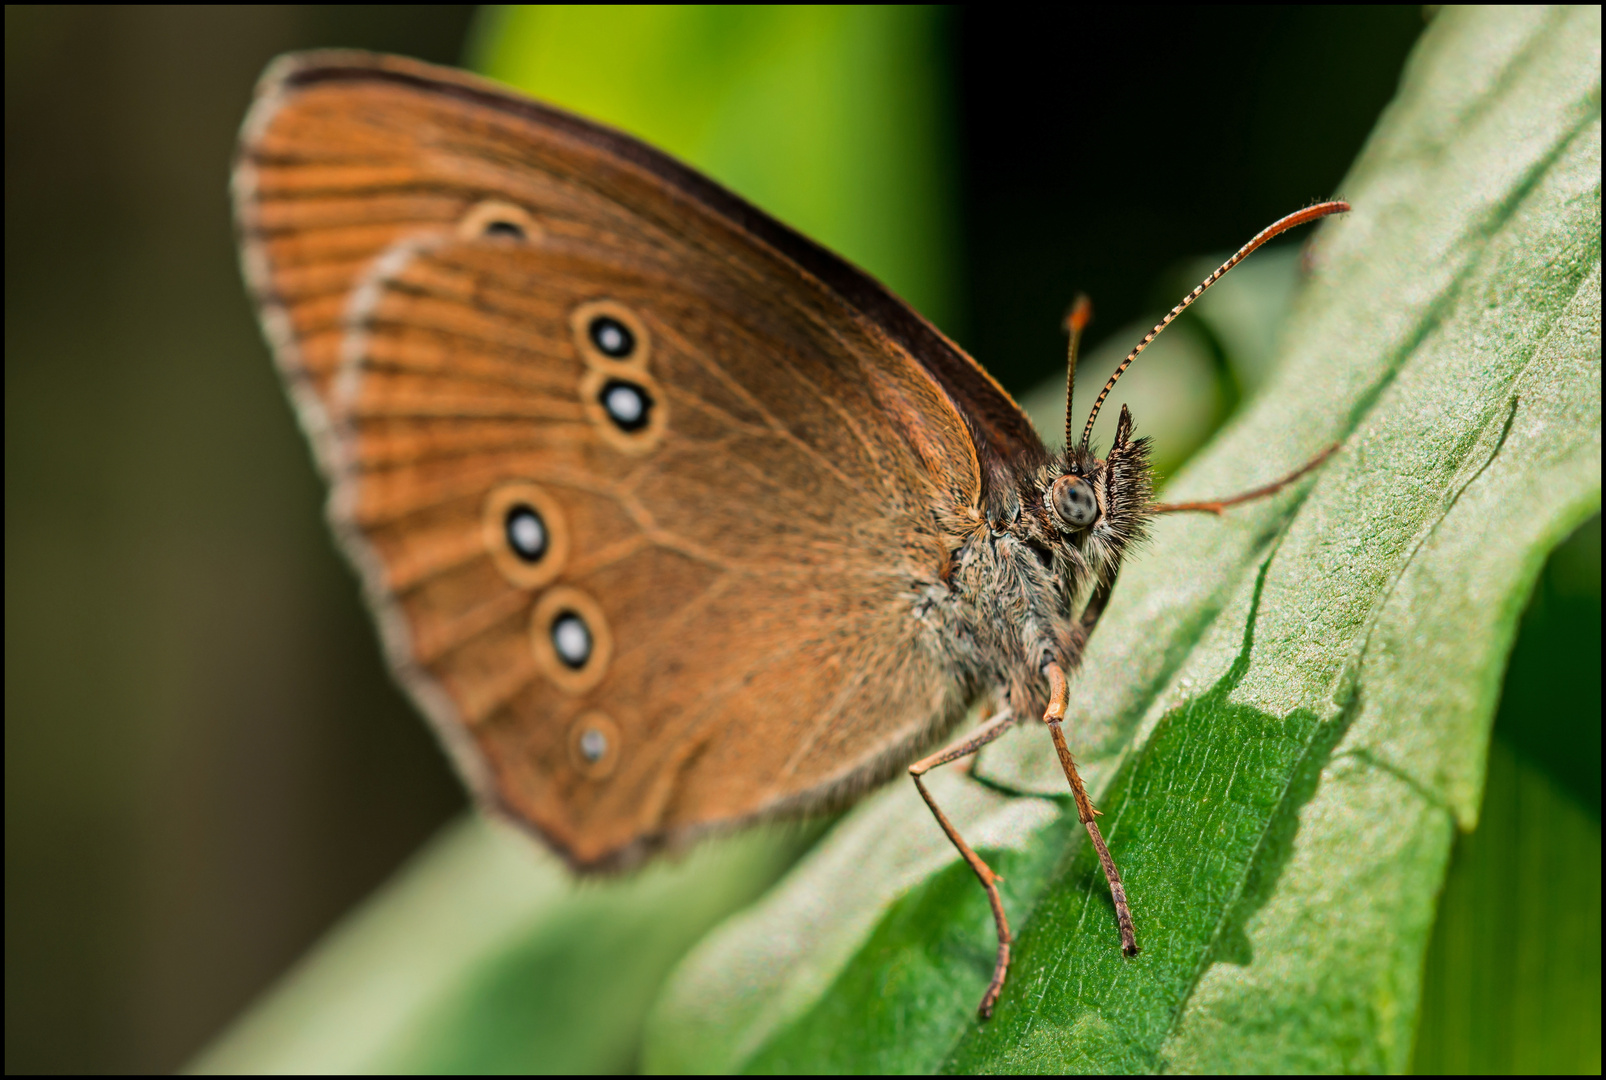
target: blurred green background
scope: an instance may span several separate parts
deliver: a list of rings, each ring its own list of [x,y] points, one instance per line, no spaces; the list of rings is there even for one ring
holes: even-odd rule
[[[463,795],[420,720],[388,680],[353,578],[337,558],[321,520],[322,493],[238,283],[226,183],[235,132],[263,64],[285,50],[339,44],[468,64],[650,137],[886,279],[1024,397],[1063,363],[1059,318],[1077,288],[1097,302],[1090,360],[1105,338],[1116,353],[1196,279],[1199,258],[1231,249],[1273,218],[1334,190],[1388,98],[1423,19],[1415,8],[1102,12],[1094,22],[1046,13],[890,9],[685,12],[646,9],[505,11],[464,8],[6,8],[6,1070],[151,1071],[177,1068],[463,806]],[[1482,827],[1459,844],[1431,953],[1417,1066],[1421,1070],[1570,1068],[1599,1050],[1599,518],[1552,559],[1523,626],[1500,713]],[[1172,360],[1138,367],[1122,388],[1149,395],[1164,468],[1174,467],[1255,387],[1256,373],[1201,320],[1179,325]],[[1524,1034],[1524,1009],[1577,1016],[1578,1047],[1539,1046]],[[1593,927],[1593,999],[1579,995],[1577,941]],[[1534,870],[1568,885],[1541,901],[1519,885]],[[1261,257],[1286,279],[1296,248]],[[1512,971],[1536,989],[1512,1011]]]

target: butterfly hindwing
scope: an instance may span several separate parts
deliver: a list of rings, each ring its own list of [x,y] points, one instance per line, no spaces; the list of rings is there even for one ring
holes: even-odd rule
[[[1021,438],[1015,405],[965,356],[873,282],[640,143],[461,76],[406,62],[340,54],[286,62],[269,75],[247,126],[235,189],[247,269],[286,380],[333,484],[332,515],[364,577],[397,668],[483,798],[533,826],[578,865],[613,863],[700,828],[829,801],[882,778],[956,719],[965,696],[924,611],[957,531],[979,522],[983,455]]]

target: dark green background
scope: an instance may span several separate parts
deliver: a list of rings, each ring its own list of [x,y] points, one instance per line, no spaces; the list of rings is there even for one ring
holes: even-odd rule
[[[174,1069],[464,802],[461,791],[413,710],[389,683],[352,577],[336,557],[321,520],[322,492],[261,343],[236,273],[225,187],[234,134],[261,66],[285,49],[344,44],[458,62],[474,11],[469,8],[6,9],[6,1069],[13,1072]],[[1153,288],[1180,259],[1233,247],[1280,213],[1332,193],[1388,97],[1422,20],[1415,8],[1101,13],[1098,25],[1044,15],[955,12],[948,19],[963,218],[962,301],[948,328],[1012,389],[1026,389],[1060,362],[1059,314],[1078,287],[1094,293],[1101,327],[1113,328],[1170,299]],[[1514,661],[1493,770],[1535,767],[1556,778],[1599,819],[1599,520],[1569,558],[1594,567],[1593,590],[1571,563],[1548,573]],[[1426,1013],[1448,1031],[1488,1002],[1430,977]],[[1469,880],[1484,830],[1463,843],[1449,886],[1484,904]]]

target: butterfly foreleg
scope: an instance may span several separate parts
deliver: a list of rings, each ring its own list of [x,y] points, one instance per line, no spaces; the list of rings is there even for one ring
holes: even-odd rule
[[[1139,952],[1129,906],[1119,872],[1102,836],[1095,819],[1101,812],[1095,809],[1086,792],[1061,728],[1067,700],[1067,682],[1060,664],[1051,662],[1044,668],[1051,688],[1050,701],[1043,718],[1048,725],[1061,765],[1072,791],[1080,819],[1087,831],[1096,851],[1110,888],[1116,912],[1123,954],[1134,957]]]
[[[1007,709],[987,721],[968,736],[909,766],[911,778],[943,831],[975,873],[986,892],[993,912],[997,933],[998,947],[993,976],[977,1011],[983,1019],[990,1017],[1003,986],[1009,964],[1011,937],[1007,919],[996,883],[1002,880],[961,836],[940,808],[920,778],[933,768],[973,754],[1005,733],[1017,718]]]

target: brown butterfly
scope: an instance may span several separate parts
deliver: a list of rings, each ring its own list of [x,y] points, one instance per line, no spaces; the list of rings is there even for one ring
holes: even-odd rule
[[[1042,713],[1112,888],[1124,951],[1138,951],[1127,901],[1061,731],[1066,680],[1106,604],[1123,557],[1154,513],[1229,504],[1154,505],[1147,447],[1123,406],[1113,445],[1101,459],[1087,445],[1094,418],[1120,373],[1168,322],[1236,262],[1277,232],[1345,208],[1340,202],[1313,206],[1266,229],[1170,313],[1104,386],[1078,442],[1051,454],[1018,406],[976,362],[873,279],[693,171],[634,139],[460,73],[397,58],[340,52],[283,57],[265,73],[242,134],[233,189],[245,273],[282,374],[331,486],[330,518],[363,579],[393,664],[483,805],[529,827],[577,869],[617,867],[716,827],[842,805],[905,768],[989,894],[998,928],[998,963],[980,1010],[989,1015],[1007,972],[1010,934],[992,872],[950,825],[919,778],[930,768],[974,752],[1024,716]],[[1002,709],[967,739],[914,764],[985,694]],[[1071,372],[1087,305],[1071,312]]]

